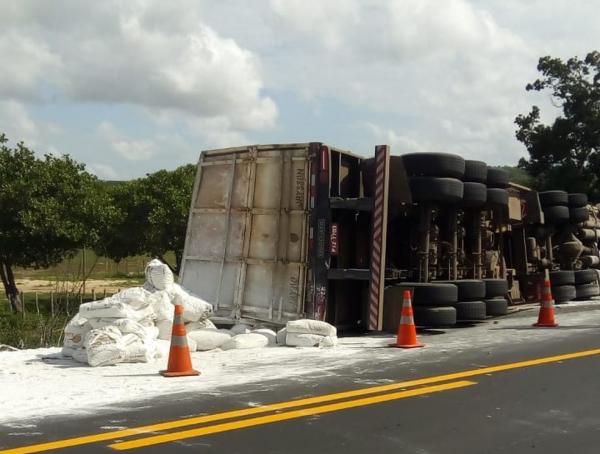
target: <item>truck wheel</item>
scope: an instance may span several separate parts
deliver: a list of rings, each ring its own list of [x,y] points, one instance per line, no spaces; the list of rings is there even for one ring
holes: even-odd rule
[[[543,209],[544,216],[546,223],[551,224],[561,224],[569,221],[570,217],[569,213],[569,209],[567,206],[558,205],[554,206],[544,206]]]
[[[484,206],[487,200],[487,189],[485,185],[481,183],[475,182],[465,182],[463,185],[464,189],[463,194],[462,206],[474,208]]]
[[[568,206],[568,195],[565,191],[555,190],[550,191],[544,191],[538,193],[540,203],[542,207],[559,206]]]
[[[569,220],[574,223],[581,223],[587,221],[588,217],[589,217],[589,213],[586,207],[578,207],[574,208],[569,208]]]
[[[463,279],[465,280],[445,281],[452,284],[456,286],[458,291],[457,299],[462,302],[467,301],[478,301],[484,298],[486,290],[485,283],[481,280]]]
[[[429,202],[455,204],[461,201],[463,197],[463,184],[460,180],[453,178],[431,177],[411,177],[409,182],[411,190],[412,198],[413,202]]]
[[[497,297],[505,296],[508,292],[508,282],[503,279],[483,279],[486,287],[485,299],[493,299]]]
[[[487,186],[490,188],[497,188],[504,189],[509,186],[509,175],[505,170],[497,168],[491,167],[487,167]]]
[[[571,242],[566,242],[559,245],[560,254],[565,256],[572,257],[578,257],[581,253],[583,249],[583,244],[579,241],[569,241]]]
[[[554,301],[558,304],[570,301],[576,298],[576,287],[573,285],[561,285],[563,286],[552,287],[551,290]]]
[[[507,190],[498,188],[487,188],[487,205],[492,206],[504,206],[508,205],[508,194]]]
[[[579,270],[574,272],[574,279],[575,285],[586,284],[596,282],[598,281],[598,273],[593,269],[585,269]]]
[[[581,284],[576,286],[576,293],[575,300],[585,300],[600,295],[600,288],[597,282],[590,282],[592,283]]]
[[[551,284],[552,286],[575,285],[575,274],[573,271],[565,270],[561,270],[557,271],[550,271],[549,275]]]
[[[441,177],[463,179],[465,172],[465,162],[463,158],[457,155],[445,153],[411,153],[402,155],[401,154],[406,172],[410,176],[418,176]]]
[[[465,165],[464,182],[473,182],[486,184],[487,180],[487,166],[485,162],[474,160],[465,160]]]
[[[455,307],[414,307],[414,314],[415,324],[421,326],[441,327],[448,326],[452,326],[456,324],[457,314]]]
[[[395,285],[394,288],[398,288],[400,293],[400,299],[404,289],[412,290],[412,302],[413,306],[437,306],[439,307],[452,305],[458,301],[458,290],[455,285],[447,283],[417,283],[406,282]]]
[[[456,308],[457,314],[457,320],[462,320],[466,321],[473,320],[485,320],[486,316],[486,304],[482,301],[472,301],[468,302],[460,302],[456,303],[454,307]]]
[[[508,312],[508,303],[506,299],[502,298],[497,298],[493,299],[488,299],[484,300],[486,307],[486,315],[491,316],[497,316],[506,315]]]
[[[568,194],[568,206],[572,208],[585,207],[588,203],[588,198],[586,194],[584,193],[571,193],[573,194]]]

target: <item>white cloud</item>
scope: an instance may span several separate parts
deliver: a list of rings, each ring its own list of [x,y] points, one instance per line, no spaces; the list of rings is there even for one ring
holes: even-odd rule
[[[118,1],[94,2],[82,6],[68,0],[47,3],[30,0],[2,7],[0,13],[3,33],[0,37],[0,53],[11,57],[11,64],[0,75],[0,93],[23,99],[44,98],[49,90],[54,95],[80,101],[95,101],[113,103],[128,103],[158,109],[174,109],[199,118],[227,117],[232,129],[257,130],[272,127],[277,117],[277,107],[272,99],[264,95],[260,64],[256,56],[231,39],[223,38],[203,22],[196,2],[180,1],[165,5],[160,2],[140,1],[122,2]]]
[[[305,36],[309,36],[331,50],[338,50],[343,46],[348,30],[358,24],[360,19],[360,8],[357,0],[334,0],[311,2],[303,0],[271,0],[271,6],[274,12],[288,25]]]
[[[370,118],[369,111],[390,119],[377,124],[379,131],[369,130],[378,141],[383,138],[407,151],[455,151],[466,156],[515,162],[524,150],[514,138],[514,117],[529,107],[523,86],[535,75],[536,54],[518,32],[498,23],[493,14],[483,3],[464,0],[399,0],[393,1],[367,0],[362,2],[346,1],[336,2],[336,14],[321,22],[315,19],[308,3],[305,8],[281,8],[281,2],[272,1],[273,7],[285,27],[291,27],[310,43],[302,47],[315,49],[309,56],[291,53],[282,65],[291,68],[275,82],[299,92],[309,92],[313,99],[327,100],[333,98],[357,111],[363,111],[366,123],[376,123]],[[303,27],[304,22],[333,24],[336,35],[336,48],[313,45],[320,40],[318,31]],[[346,27],[346,17],[357,18]],[[390,126],[395,117],[399,126]],[[308,72],[301,67],[317,68]],[[272,69],[267,59],[265,67]]]
[[[557,111],[550,107],[546,94],[526,93],[523,87],[538,76],[536,65],[540,55],[584,56],[600,39],[595,2],[495,0],[329,0],[315,3],[301,0],[264,0],[256,2],[189,0],[162,2],[142,0],[93,2],[26,0],[0,3],[0,53],[13,63],[0,74],[0,97],[16,100],[22,111],[0,117],[0,122],[11,116],[18,137],[46,137],[45,125],[33,121],[27,134],[28,122],[36,107],[57,99],[75,104],[95,101],[118,113],[122,103],[135,106],[127,115],[101,115],[112,122],[100,127],[94,142],[81,147],[82,132],[70,143],[53,144],[61,149],[90,154],[108,152],[113,167],[131,175],[195,160],[200,149],[256,142],[315,137],[315,130],[331,142],[348,149],[372,149],[372,144],[388,142],[398,151],[448,151],[498,164],[515,162],[526,150],[514,137],[514,118],[536,104],[541,105],[543,118],[550,120]]]
[[[6,134],[9,140],[18,142],[23,141],[29,146],[34,147],[37,143],[39,136],[39,129],[36,124],[30,116],[25,107],[19,102],[12,100],[0,101],[0,118],[1,132]]]
[[[123,140],[119,140],[112,143],[113,148],[126,159],[134,161],[146,160],[152,157],[156,154],[157,148],[156,144],[150,140],[142,139],[144,140],[135,140],[129,141]]]
[[[110,148],[119,154],[123,158],[130,161],[140,161],[147,160],[156,155],[158,148],[154,141],[149,139],[132,139],[128,137],[118,129],[115,125],[108,121],[103,121],[98,125],[97,130],[98,134],[102,140],[110,146]]]
[[[412,137],[402,135],[391,129],[386,129],[372,123],[366,123],[365,125],[366,129],[370,132],[376,144],[385,144],[390,145],[392,154],[400,154],[418,152],[422,152],[435,151],[429,148],[431,146]]]
[[[107,164],[97,163],[92,163],[87,165],[87,169],[86,170],[95,175],[101,179],[108,180],[117,180],[121,177],[116,170],[111,166]]]

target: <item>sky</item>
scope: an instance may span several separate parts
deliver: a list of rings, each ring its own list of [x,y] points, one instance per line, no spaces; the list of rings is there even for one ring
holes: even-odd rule
[[[222,0],[119,1],[43,0],[0,1],[0,57],[0,130],[14,143],[21,140],[40,154],[69,154],[102,179],[131,179],[162,169],[196,162],[201,150],[261,143],[323,142],[369,157],[377,144],[391,144],[393,154],[412,152],[448,152],[498,165],[514,165],[527,151],[515,138],[515,116],[540,105],[544,122],[560,114],[547,93],[525,92],[525,85],[538,77],[536,66],[540,56],[581,57],[600,47],[600,27],[596,26],[600,0]]]

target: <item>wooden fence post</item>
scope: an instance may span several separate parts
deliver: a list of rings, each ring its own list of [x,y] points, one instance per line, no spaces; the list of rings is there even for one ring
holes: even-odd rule
[[[38,317],[40,316],[39,303],[39,296],[37,290],[35,293],[35,301],[36,309]]]

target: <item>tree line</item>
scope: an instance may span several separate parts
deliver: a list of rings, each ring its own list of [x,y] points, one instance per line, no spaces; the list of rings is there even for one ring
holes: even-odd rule
[[[45,268],[56,265],[66,258],[72,257],[82,246],[91,249],[98,254],[119,262],[125,257],[146,254],[162,258],[169,251],[174,251],[176,259],[173,271],[178,272],[181,262],[195,169],[194,165],[184,165],[172,171],[162,170],[134,180],[111,184],[102,181],[85,170],[85,166],[68,156],[38,156],[22,142],[11,148],[6,136],[0,133],[0,277],[12,310],[21,313],[22,305],[14,273],[15,267],[32,268]]]

